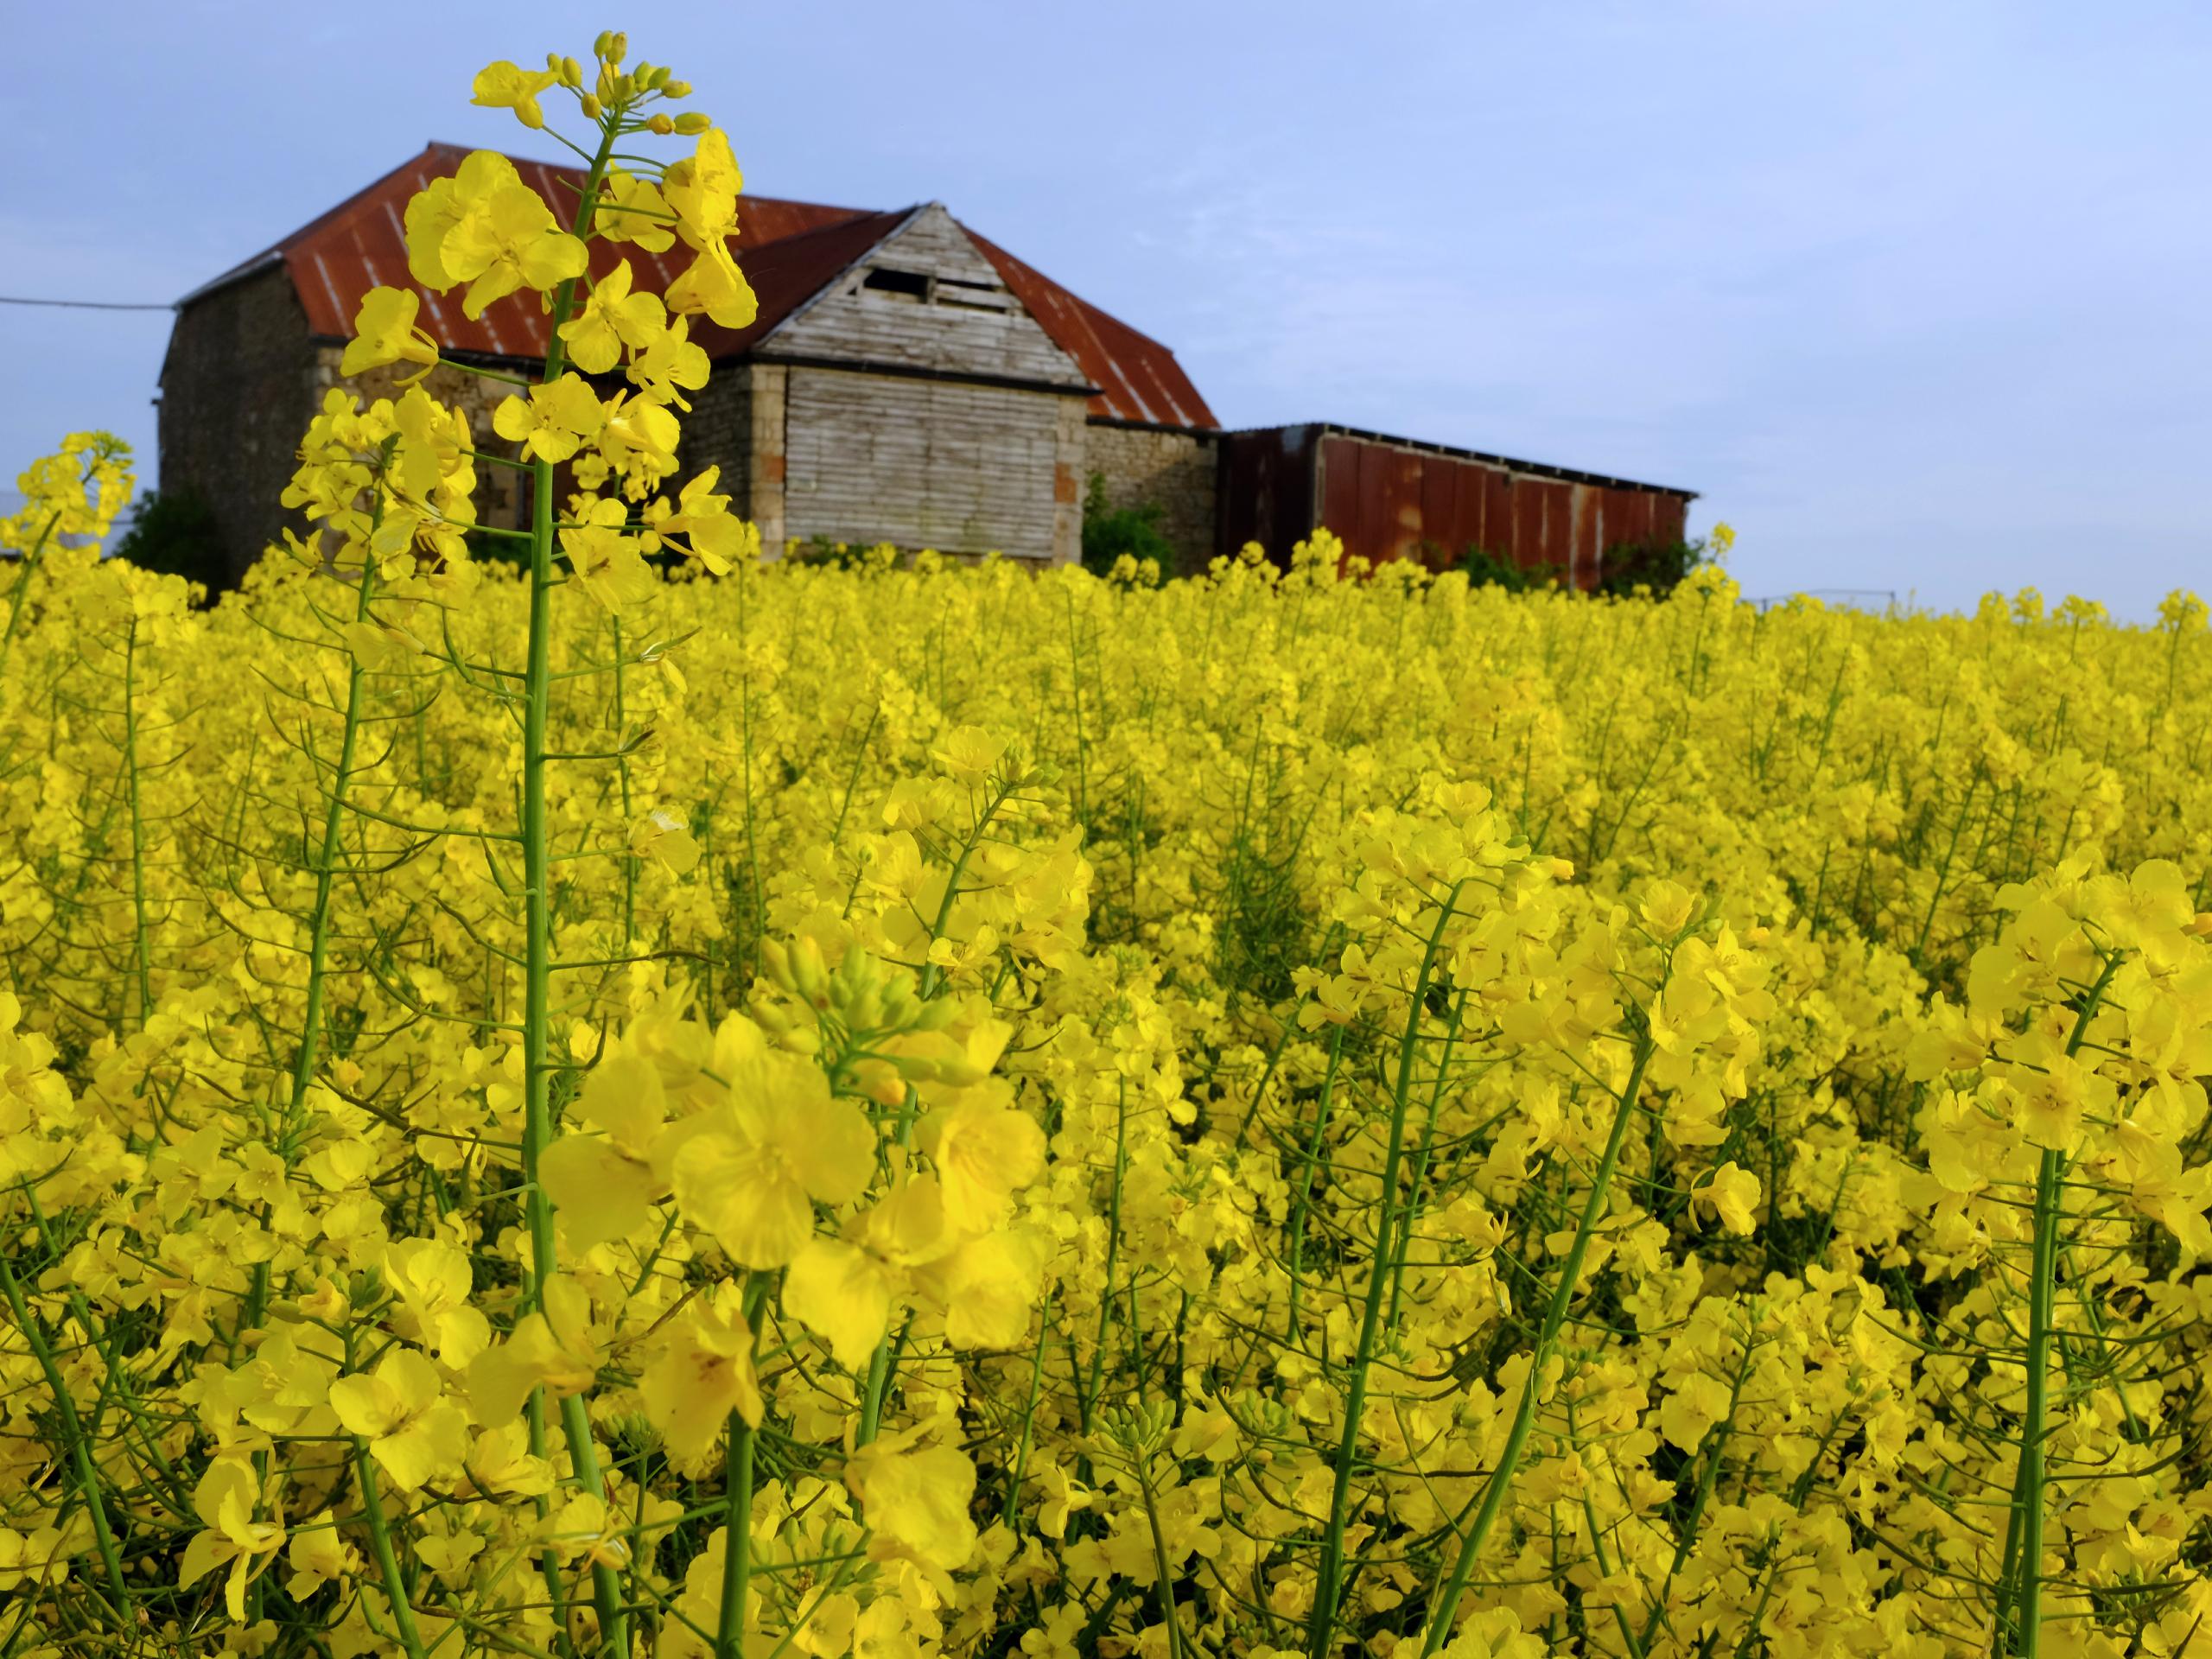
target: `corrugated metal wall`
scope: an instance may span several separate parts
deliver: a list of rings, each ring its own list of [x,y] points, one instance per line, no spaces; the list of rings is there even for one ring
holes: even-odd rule
[[[1583,588],[1597,584],[1607,550],[1682,540],[1689,493],[1556,470],[1522,471],[1508,461],[1325,426],[1306,425],[1229,434],[1222,444],[1220,550],[1229,554],[1255,540],[1277,561],[1287,560],[1294,543],[1324,525],[1344,540],[1348,554],[1376,561],[1415,558],[1440,569],[1452,568],[1474,546],[1527,569],[1556,570]]]
[[[1277,563],[1287,563],[1293,544],[1310,533],[1316,521],[1314,486],[1321,428],[1293,426],[1225,435],[1220,448],[1217,521],[1218,552],[1232,556],[1249,543],[1258,542]]]

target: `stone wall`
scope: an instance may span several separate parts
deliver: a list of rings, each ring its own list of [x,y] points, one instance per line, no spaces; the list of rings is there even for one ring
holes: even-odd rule
[[[281,505],[308,424],[333,386],[353,392],[366,403],[402,395],[399,381],[414,365],[389,365],[349,378],[339,373],[344,345],[311,339],[288,270],[274,266],[194,301],[177,319],[165,365],[158,421],[160,489],[196,492],[209,504],[223,541],[233,583],[287,528],[304,537],[309,527],[302,516]],[[486,454],[512,454],[517,447],[495,435],[492,415],[512,386],[442,364],[420,383],[430,396],[466,413],[476,446]],[[519,528],[527,513],[527,480],[518,470],[486,461],[478,467],[476,497],[480,523],[496,527]]]
[[[1160,530],[1183,556],[1185,571],[1200,570],[1215,552],[1217,440],[1215,434],[1145,427],[1094,418],[1087,423],[1084,466],[1086,492],[1090,474],[1101,476],[1108,505],[1117,510],[1154,505],[1162,509]]]
[[[709,467],[720,467],[716,493],[730,497],[732,512],[744,518],[758,518],[751,474],[753,399],[748,365],[728,361],[713,365],[706,386],[687,395],[692,408],[688,414],[677,411],[682,426],[677,486]]]
[[[299,526],[278,499],[296,468],[296,447],[321,396],[318,355],[287,270],[276,265],[196,299],[177,316],[164,365],[157,419],[160,491],[171,493],[196,493],[213,512],[234,582],[288,523]]]

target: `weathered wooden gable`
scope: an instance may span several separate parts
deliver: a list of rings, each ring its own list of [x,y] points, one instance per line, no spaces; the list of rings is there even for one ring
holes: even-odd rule
[[[1090,388],[1075,359],[1052,340],[945,208],[934,203],[915,209],[869,251],[756,341],[749,355],[749,508],[772,543],[791,537],[1065,561],[1077,553],[1084,406]]]
[[[1027,310],[942,203],[921,206],[870,252],[770,333],[754,349],[766,359],[824,359],[903,368],[933,374],[1077,390],[1088,385],[1080,368]]]

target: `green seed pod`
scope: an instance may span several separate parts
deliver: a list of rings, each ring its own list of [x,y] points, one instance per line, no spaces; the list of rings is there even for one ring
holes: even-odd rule
[[[875,1031],[884,1028],[880,995],[876,988],[871,985],[859,988],[852,993],[846,1005],[845,1015],[848,1027],[855,1031]]]

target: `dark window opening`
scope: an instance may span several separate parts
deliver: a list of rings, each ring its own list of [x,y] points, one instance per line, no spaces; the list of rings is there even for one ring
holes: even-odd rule
[[[930,277],[925,273],[874,267],[865,276],[862,285],[867,289],[908,300],[925,302],[929,298]]]

